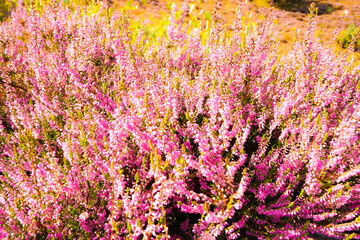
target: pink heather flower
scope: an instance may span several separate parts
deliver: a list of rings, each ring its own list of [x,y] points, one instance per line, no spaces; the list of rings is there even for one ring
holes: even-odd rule
[[[187,231],[189,224],[189,220],[188,218],[185,222],[181,223],[181,227],[180,225],[181,230],[185,232],[186,231]]]
[[[331,48],[321,44],[313,37],[315,20],[311,20],[305,40],[294,43],[292,50],[278,57],[276,30],[269,20],[247,27],[238,10],[234,26],[236,34],[227,36],[218,25],[204,29],[200,26],[195,30],[184,21],[185,11],[178,18],[174,7],[164,35],[154,37],[145,29],[134,29],[132,21],[116,13],[112,15],[105,6],[93,15],[71,5],[42,6],[42,12],[24,3],[13,10],[12,17],[0,24],[0,91],[7,93],[0,100],[0,238],[19,236],[30,238],[46,230],[49,238],[84,238],[97,239],[148,238],[171,239],[180,238],[215,239],[223,232],[227,240],[248,237],[283,239],[301,238],[310,232],[344,239],[347,233],[357,231],[360,201],[359,160],[359,70],[350,51],[339,57]]]
[[[0,234],[0,238],[4,239],[7,238],[8,234],[5,228],[6,227],[2,227],[0,226]],[[0,221],[0,224],[1,225],[4,223]]]
[[[89,213],[88,212],[84,212],[80,214],[79,217],[80,221],[85,222],[89,216]]]
[[[234,195],[234,199],[242,199],[246,190],[247,190],[247,186],[249,185],[250,181],[248,174],[248,172],[244,169],[242,178],[241,179],[240,183],[236,192]]]

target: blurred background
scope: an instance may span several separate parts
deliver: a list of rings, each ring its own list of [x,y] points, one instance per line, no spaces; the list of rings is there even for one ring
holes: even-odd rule
[[[188,13],[185,21],[200,21],[205,25],[207,20],[211,20],[215,13],[220,16],[224,27],[230,31],[237,10],[241,5],[241,15],[248,21],[258,21],[271,14],[279,30],[280,52],[286,51],[294,41],[295,36],[301,37],[306,31],[310,6],[313,1],[317,10],[316,25],[316,30],[315,34],[325,43],[335,43],[335,46],[340,50],[347,48],[352,40],[355,39],[354,50],[360,53],[360,0],[254,0],[241,0],[237,1],[225,0],[220,1],[214,0],[190,0],[186,1],[170,0],[106,0],[106,2],[111,8],[126,12],[132,20],[137,21],[155,26],[160,25],[164,18],[169,15],[175,3],[180,10],[186,5]],[[11,10],[21,1],[11,0],[0,0],[0,21],[11,16]],[[91,0],[62,0],[66,3],[71,2],[77,4],[92,4]],[[24,0],[22,4],[39,4],[51,1],[49,0]]]

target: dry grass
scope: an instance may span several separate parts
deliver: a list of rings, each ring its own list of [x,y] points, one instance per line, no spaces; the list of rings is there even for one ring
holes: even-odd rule
[[[317,34],[325,42],[330,42],[334,37],[334,32],[343,30],[352,23],[358,26],[360,25],[360,7],[359,0],[314,0],[318,9],[318,15],[316,19],[317,25]],[[312,1],[310,0],[303,0],[299,5],[277,6],[273,7],[272,14],[278,24],[280,31],[280,52],[284,52],[290,47],[296,33],[300,36],[306,32],[309,11],[308,9]],[[141,0],[135,1],[114,0],[114,4],[118,6],[123,6],[130,2],[133,8],[130,12],[131,17],[141,20],[146,20],[156,24],[162,18],[170,13],[171,5],[174,1],[180,7],[187,1],[171,0]],[[234,18],[236,10],[239,5],[239,1],[243,6],[243,14],[253,20],[259,19],[268,14],[271,7],[267,0],[252,0],[245,3],[246,0],[235,1],[225,0],[221,1],[220,13],[222,14],[229,29]],[[192,12],[193,15],[198,16],[199,20],[203,16],[205,12],[214,12],[216,0],[190,0],[186,2],[194,5]]]

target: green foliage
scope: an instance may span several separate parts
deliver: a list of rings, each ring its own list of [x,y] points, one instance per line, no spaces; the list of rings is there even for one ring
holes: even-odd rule
[[[360,39],[359,35],[360,31],[360,26],[356,27],[357,26],[353,23],[352,22],[346,29],[340,33],[337,39],[338,44],[343,48],[347,48],[351,43],[353,40],[355,49],[359,49],[360,51]]]

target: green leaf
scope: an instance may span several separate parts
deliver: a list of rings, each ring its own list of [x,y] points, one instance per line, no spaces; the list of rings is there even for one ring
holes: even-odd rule
[[[205,11],[207,12],[204,12],[205,19],[209,21],[212,21],[212,16],[210,11]]]

